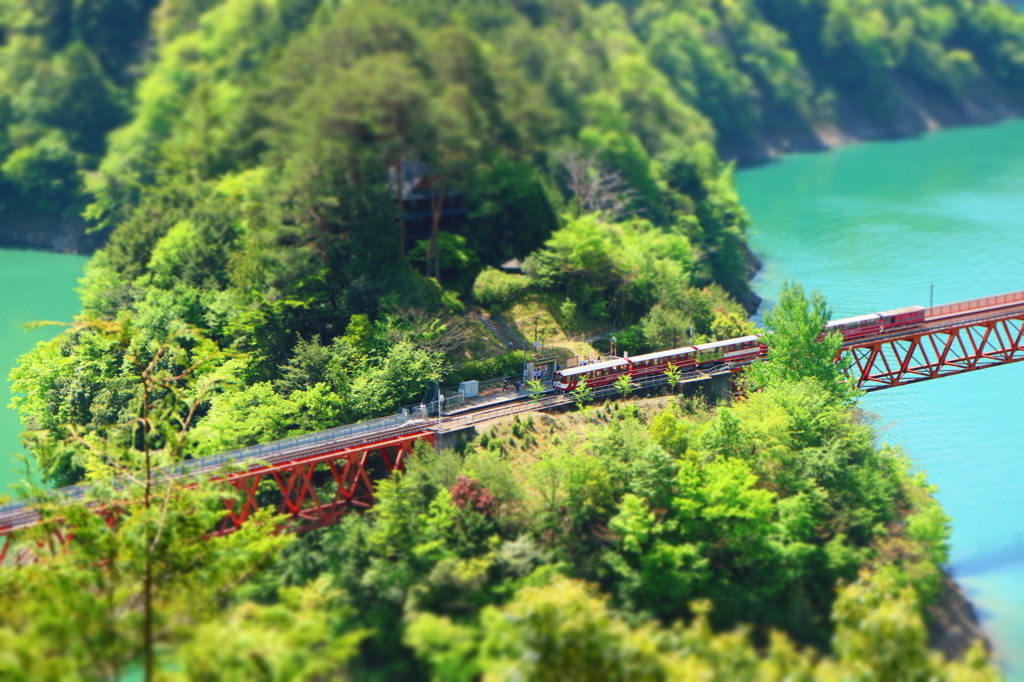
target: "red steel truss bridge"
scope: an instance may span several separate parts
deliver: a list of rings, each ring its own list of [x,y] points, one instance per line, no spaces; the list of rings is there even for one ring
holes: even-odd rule
[[[433,446],[440,434],[457,431],[500,416],[563,407],[572,402],[568,396],[556,394],[470,408],[439,418],[429,417],[424,409],[232,451],[194,461],[162,472],[166,480],[186,475],[212,477],[241,492],[224,498],[225,514],[212,536],[236,531],[256,510],[270,505],[289,518],[283,530],[299,532],[332,524],[348,511],[368,508],[374,501],[374,483],[402,467],[420,440]],[[1024,291],[926,308],[902,309],[896,317],[885,313],[861,316],[847,327],[837,321],[844,340],[839,356],[849,361],[849,373],[860,388],[869,392],[1024,360]],[[14,533],[41,522],[39,512],[29,503],[17,502],[0,507],[0,562],[5,560]],[[688,373],[681,381],[691,382],[738,373],[749,361]],[[88,500],[89,485],[83,484],[54,491],[70,503]],[[638,388],[665,385],[668,379],[661,375],[637,379]],[[594,390],[594,398],[617,396],[614,386]]]
[[[889,327],[883,326],[875,333],[861,337],[846,337],[840,353],[849,361],[849,374],[863,391],[869,392],[1021,361],[1024,357],[1024,291],[922,309],[915,321]]]

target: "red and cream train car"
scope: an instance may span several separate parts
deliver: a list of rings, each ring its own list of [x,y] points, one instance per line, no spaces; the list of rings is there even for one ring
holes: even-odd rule
[[[758,334],[743,337],[649,353],[631,357],[617,358],[597,363],[560,370],[554,374],[553,385],[557,390],[564,392],[574,390],[579,384],[581,379],[586,379],[587,385],[595,388],[612,384],[625,374],[634,379],[642,379],[663,374],[670,364],[684,372],[697,369],[706,371],[727,363],[748,362],[762,355],[765,349]]]

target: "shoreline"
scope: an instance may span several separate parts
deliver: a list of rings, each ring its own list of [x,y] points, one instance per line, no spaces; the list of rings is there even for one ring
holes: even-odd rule
[[[948,660],[960,660],[976,640],[980,640],[987,651],[995,652],[992,641],[980,623],[975,606],[966,595],[962,587],[945,567],[942,573],[942,580],[937,601],[926,608],[927,615],[928,643],[930,648],[942,652]]]
[[[890,124],[881,126],[870,122],[859,112],[848,108],[840,116],[841,124],[806,124],[776,135],[763,134],[750,144],[732,149],[726,144],[717,150],[723,160],[735,163],[738,171],[772,163],[789,154],[820,153],[863,142],[876,142],[912,139],[945,129],[992,125],[1024,116],[1024,109],[992,94],[981,97],[979,103],[968,102],[959,107],[953,107],[947,102],[936,101],[908,86],[909,95],[900,102],[900,109]]]

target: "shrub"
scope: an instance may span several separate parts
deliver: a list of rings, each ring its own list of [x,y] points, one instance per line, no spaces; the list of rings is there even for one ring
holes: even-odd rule
[[[506,273],[493,268],[485,268],[477,277],[473,286],[473,298],[485,306],[496,306],[505,305],[529,287],[529,280],[525,276]]]

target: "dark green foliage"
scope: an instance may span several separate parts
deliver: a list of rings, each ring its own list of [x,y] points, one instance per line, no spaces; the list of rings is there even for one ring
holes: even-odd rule
[[[9,155],[0,167],[0,180],[4,187],[3,208],[9,211],[28,210],[60,215],[65,213],[73,215],[76,207],[80,205],[81,180],[77,172],[77,165],[74,156],[60,132],[52,132],[29,146],[21,147]]]

